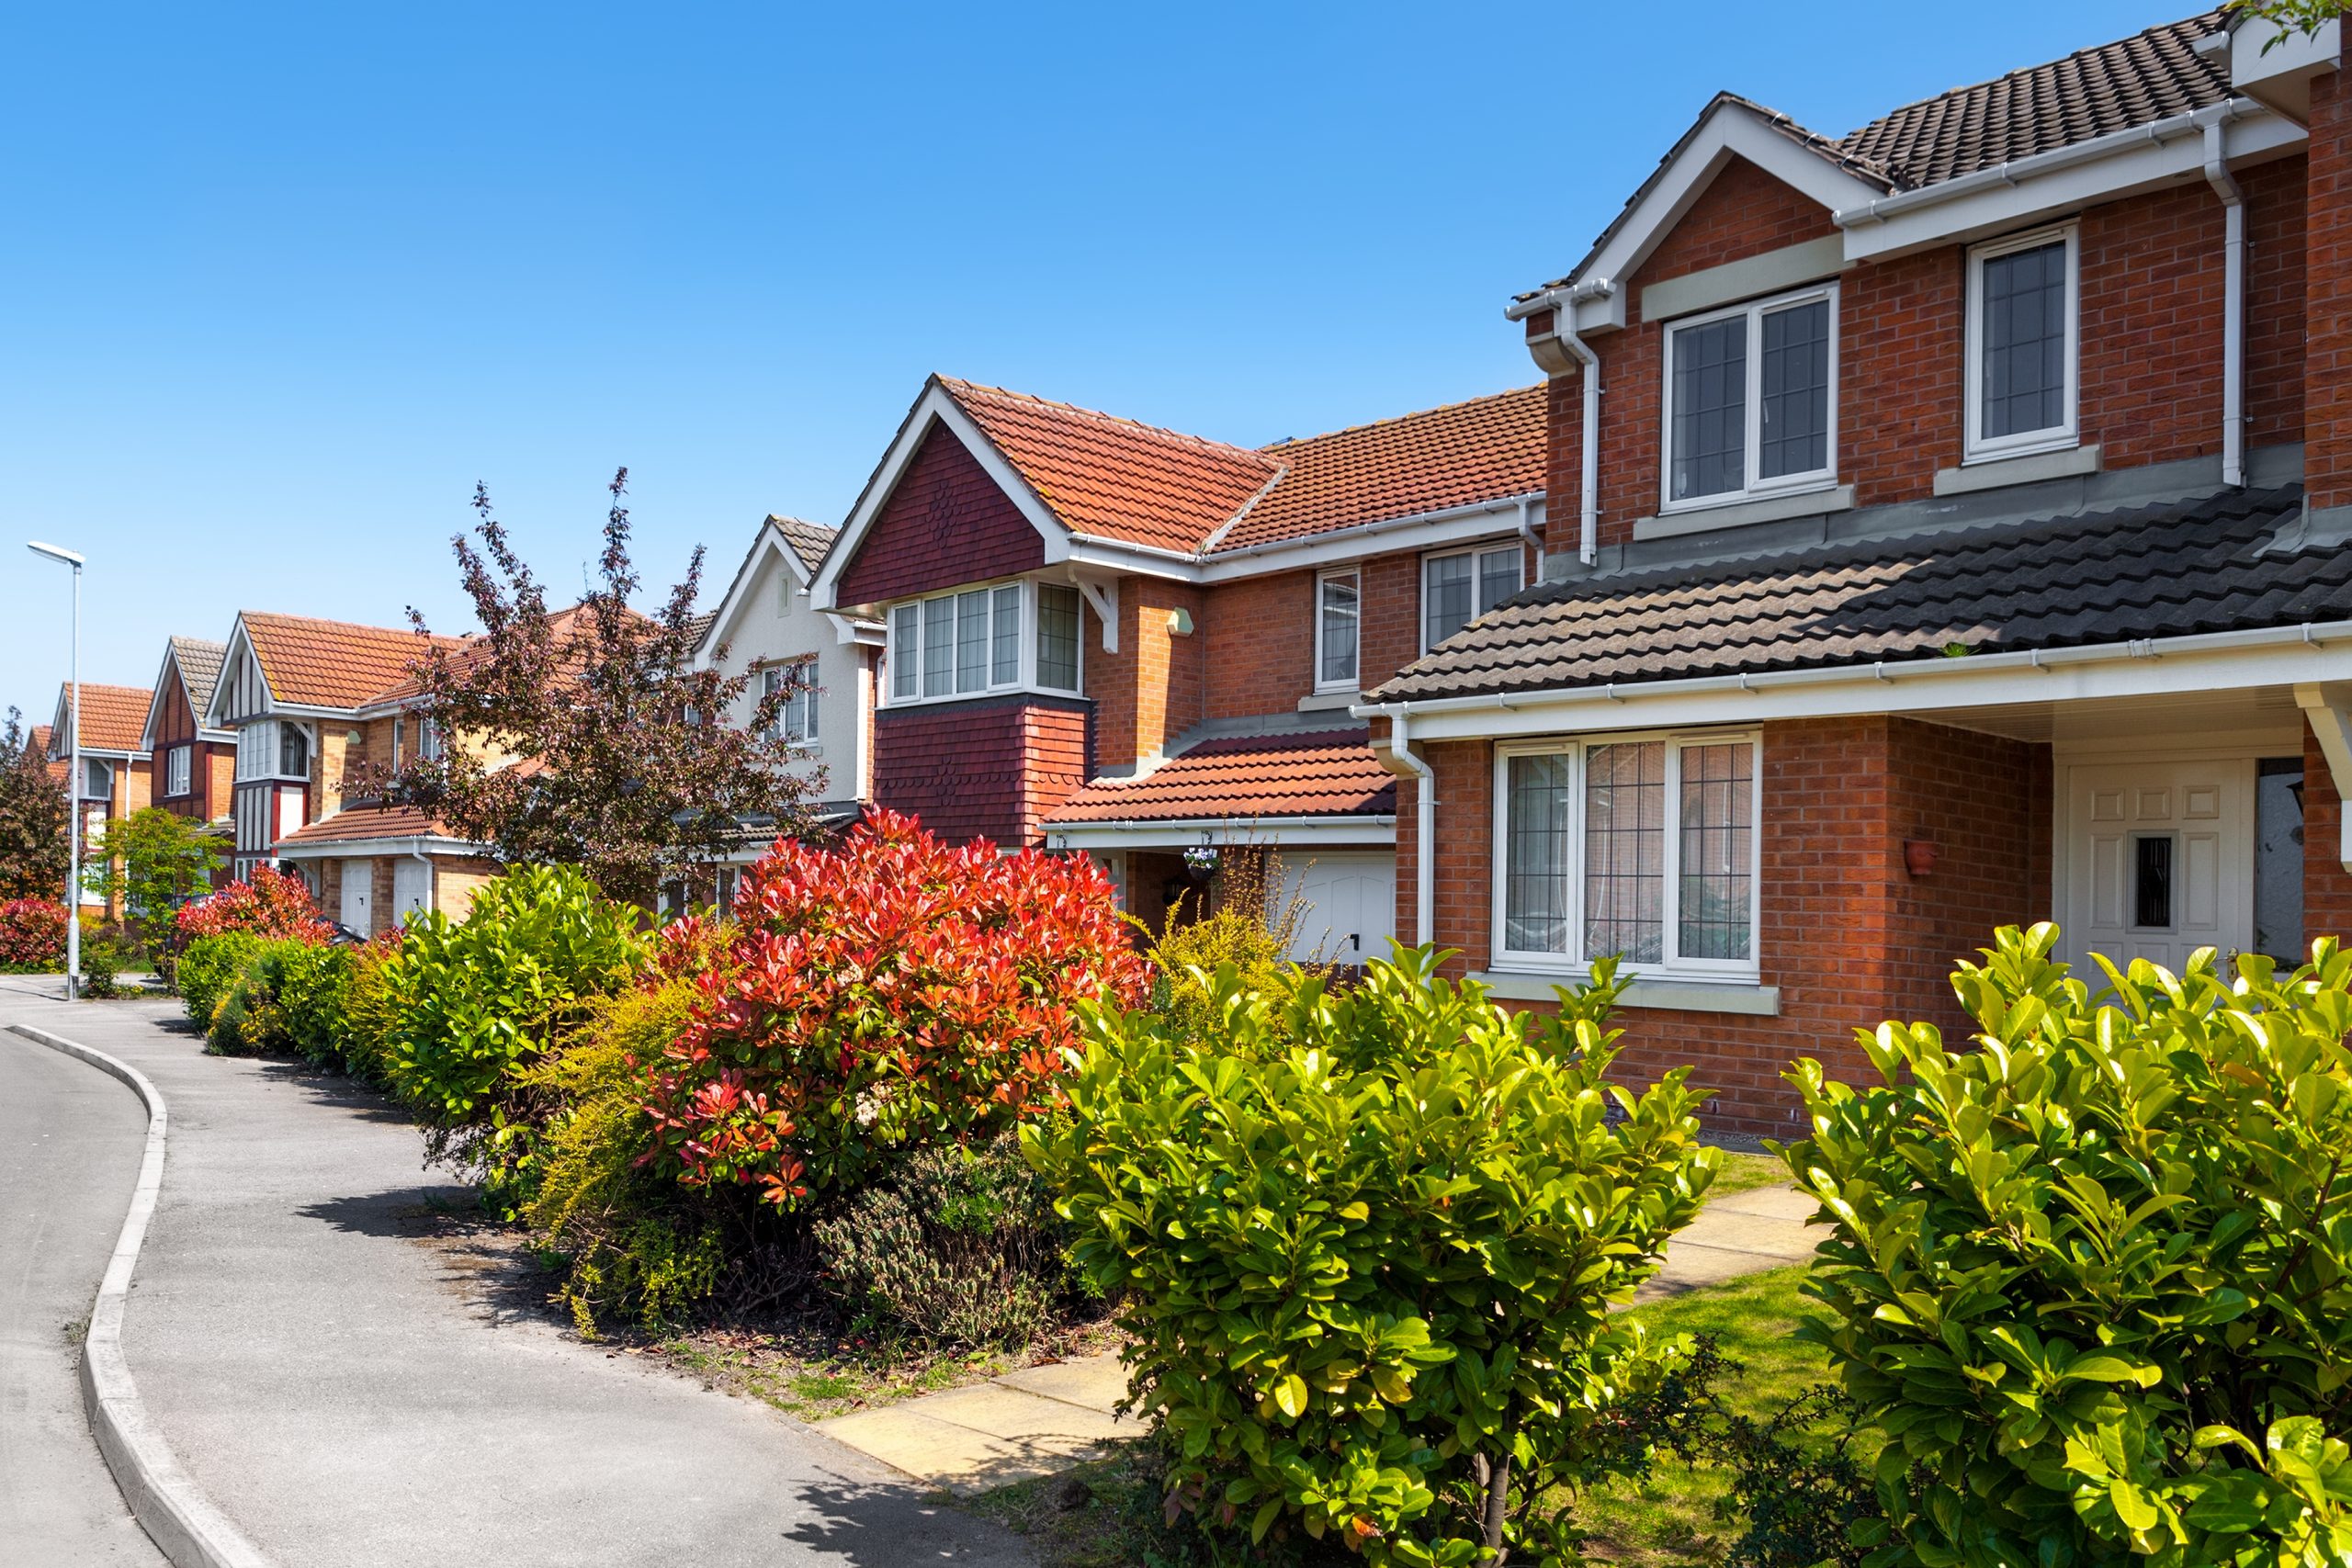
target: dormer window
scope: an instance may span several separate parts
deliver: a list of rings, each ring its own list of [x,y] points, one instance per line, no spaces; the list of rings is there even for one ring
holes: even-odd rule
[[[1682,510],[1830,485],[1836,478],[1837,287],[1831,283],[1671,322],[1666,330],[1663,510]]]
[[[1966,457],[1974,461],[2077,446],[2078,271],[2076,231],[2070,225],[1990,243],[1972,250],[1968,265]]]
[[[238,729],[236,778],[241,781],[280,778],[299,781],[308,779],[311,739],[301,726],[290,721],[264,719],[247,723]]]
[[[1015,581],[987,587],[965,589],[894,604],[888,612],[887,660],[890,706],[1026,689],[1074,694],[1080,689],[1080,596],[1077,588],[1063,584]]]

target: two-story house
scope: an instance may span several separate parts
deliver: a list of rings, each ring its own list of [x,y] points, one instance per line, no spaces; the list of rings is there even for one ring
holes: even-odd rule
[[[2182,962],[2199,945],[2294,958],[2311,936],[2352,925],[2352,153],[2335,22],[2311,39],[2211,13],[1912,105],[1841,137],[1815,133],[1741,96],[1717,96],[1570,272],[1509,304],[1548,381],[1551,501],[1541,583],[1373,688],[1361,706],[1399,782],[1402,928],[1531,1004],[1610,953],[1632,968],[1627,1071],[1694,1063],[1729,1125],[1784,1130],[1795,1098],[1778,1078],[1794,1055],[1866,1075],[1850,1031],[1894,1016],[1962,1026],[1943,975],[1999,921],[2061,920],[2067,956]]]
[[[153,804],[215,829],[226,840],[233,837],[232,808],[235,773],[236,737],[230,729],[207,728],[201,718],[210,705],[225,651],[225,645],[194,637],[172,637],[167,644],[142,728],[141,743],[152,758]],[[226,860],[216,880],[225,884],[232,874]]]
[[[152,797],[151,755],[142,738],[143,719],[153,695],[148,690],[84,682],[80,686],[82,712],[79,732],[80,777],[67,780],[81,818],[85,864],[94,863],[101,856],[107,827],[151,805]],[[48,756],[70,773],[74,733],[74,686],[63,683],[49,734]],[[85,890],[80,902],[95,910],[107,905],[101,895]]]
[[[476,889],[497,872],[479,849],[419,810],[345,798],[346,772],[368,760],[397,765],[402,757],[442,744],[429,714],[420,712],[410,667],[422,649],[415,632],[247,611],[240,614],[225,647],[220,676],[203,722],[235,735],[235,874],[241,878],[264,863],[296,870],[310,883],[325,913],[365,936],[392,928],[416,910],[438,908],[460,917]]]
[[[1368,691],[1528,581],[1544,513],[1546,390],[1536,386],[1262,449],[1231,445],[1017,393],[933,377],[913,404],[811,585],[818,607],[880,624],[884,646],[873,739],[874,798],[950,837],[1086,851],[1104,861],[1129,911],[1156,926],[1173,902],[1202,892],[1199,863],[1227,852],[1276,852],[1310,911],[1299,932],[1300,953],[1350,961],[1384,951],[1395,919],[1396,790],[1352,708]]]

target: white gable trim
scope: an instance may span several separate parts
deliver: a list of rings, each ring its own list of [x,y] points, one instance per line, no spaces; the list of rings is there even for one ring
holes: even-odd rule
[[[804,590],[809,587],[812,577],[774,520],[763,520],[757,536],[735,575],[715,617],[695,653],[695,668],[707,668],[718,648],[729,640],[745,607],[751,587],[766,555],[773,554],[782,559],[797,584]]]
[[[176,682],[185,694],[185,682],[177,665],[175,647],[167,639],[164,660],[153,686],[150,707],[142,729],[141,745],[152,753],[155,744],[157,725],[166,692]],[[233,731],[209,728],[206,714],[195,713],[191,703],[191,712],[197,727],[196,740],[213,743],[225,743],[234,740]]]
[[[241,613],[232,626],[223,655],[221,673],[205,714],[199,716],[199,728],[226,729],[232,728],[231,717],[234,690],[243,682],[239,679],[239,662],[249,665],[263,692],[268,694],[267,708],[276,708],[274,692],[269,691],[267,675],[253,649]]]
[[[844,609],[836,598],[839,578],[862,547],[866,535],[888,502],[910,462],[935,428],[953,434],[1042,538],[1046,565],[1069,559],[1071,533],[935,378],[913,405],[873,479],[865,488],[810,590],[811,604],[823,611]]]

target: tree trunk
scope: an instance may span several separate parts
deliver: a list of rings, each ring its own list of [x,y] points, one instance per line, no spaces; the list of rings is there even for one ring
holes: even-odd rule
[[[1500,1437],[1500,1452],[1494,1461],[1480,1467],[1485,1472],[1479,1478],[1485,1489],[1481,1525],[1482,1541],[1491,1554],[1487,1561],[1487,1568],[1502,1568],[1509,1556],[1505,1541],[1512,1460],[1519,1417],[1515,1408],[1507,1420]]]

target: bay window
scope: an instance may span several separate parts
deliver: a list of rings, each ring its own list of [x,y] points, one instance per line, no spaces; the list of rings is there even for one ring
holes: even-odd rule
[[[2069,447],[2077,443],[2076,404],[2078,271],[2075,230],[2067,226],[1991,243],[1971,251],[1968,265],[1966,457],[1986,458]]]
[[[1069,694],[1080,690],[1080,593],[1067,584],[1013,582],[989,587],[961,590],[895,604],[888,613],[888,693],[892,705],[1030,687]],[[814,707],[808,709],[813,739]]]
[[[1678,510],[1829,485],[1835,480],[1838,289],[1832,283],[1669,323],[1666,331],[1663,510]]]
[[[281,720],[257,720],[242,726],[238,731],[236,776],[240,781],[270,778],[306,779],[309,772],[310,740],[307,731],[296,722]]]
[[[1429,650],[1522,588],[1523,552],[1516,542],[1509,546],[1449,553],[1427,558],[1423,564],[1423,651]]]
[[[1757,974],[1758,743],[1755,735],[1638,736],[1510,746],[1499,751],[1497,768],[1497,964],[1579,969],[1612,954],[1633,970],[1723,979],[1751,978]]]
[[[1359,643],[1361,578],[1355,569],[1323,573],[1317,579],[1316,688],[1318,692],[1356,692],[1359,688]]]

